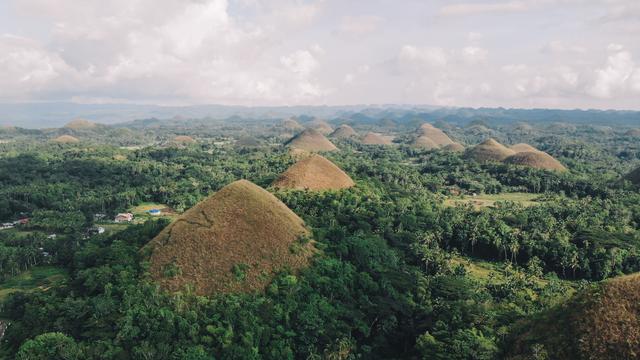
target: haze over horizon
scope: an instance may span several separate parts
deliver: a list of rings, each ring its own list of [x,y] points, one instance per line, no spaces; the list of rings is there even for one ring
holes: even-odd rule
[[[161,7],[151,0],[80,1],[68,0],[6,0],[0,3],[0,103],[69,102],[84,104],[134,104],[179,105],[214,104],[256,106],[382,104],[421,104],[437,106],[479,107],[640,110],[640,2],[633,0],[589,0],[389,1],[384,0],[341,2],[333,0],[214,0],[164,0]]]

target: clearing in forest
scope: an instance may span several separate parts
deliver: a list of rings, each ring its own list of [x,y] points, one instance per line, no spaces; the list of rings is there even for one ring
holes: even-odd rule
[[[486,194],[479,194],[476,196],[467,195],[447,198],[443,203],[448,206],[465,205],[469,204],[474,206],[477,209],[488,207],[493,207],[498,202],[505,202],[505,201],[518,203],[524,206],[530,206],[542,204],[544,201],[540,200],[541,195],[539,194],[525,193],[518,192],[514,193]]]
[[[38,266],[32,268],[4,281],[0,285],[0,301],[4,300],[9,294],[17,292],[30,292],[38,289],[41,290],[46,290],[55,285],[63,281],[67,278],[67,271],[61,268],[53,266]]]

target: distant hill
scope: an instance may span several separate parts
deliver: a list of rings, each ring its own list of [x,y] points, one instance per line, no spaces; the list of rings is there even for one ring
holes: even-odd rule
[[[73,136],[69,135],[62,135],[52,140],[54,142],[64,144],[78,143],[80,140]]]
[[[282,174],[273,182],[272,186],[278,188],[306,190],[334,190],[348,188],[354,186],[354,182],[343,170],[327,159],[319,155],[313,155],[299,161],[293,165]]]
[[[501,161],[510,156],[515,154],[515,151],[512,150],[499,143],[493,139],[489,139],[467,150],[465,156],[474,160],[482,162],[489,161]]]
[[[371,132],[369,132],[363,137],[361,141],[363,144],[370,145],[390,145],[392,144],[391,140],[379,134]]]
[[[285,147],[286,146],[298,149],[312,152],[325,151],[334,151],[338,148],[332,143],[321,133],[313,129],[307,129],[302,132],[291,139],[285,143]]]
[[[354,137],[358,136],[356,132],[351,126],[342,124],[344,125],[341,125],[335,130],[331,133],[330,137],[338,139],[345,139]]]
[[[196,294],[204,295],[218,293],[261,291],[270,281],[274,273],[287,268],[293,270],[300,269],[308,264],[308,258],[313,252],[311,242],[301,241],[310,235],[302,220],[271,193],[246,180],[239,180],[228,185],[187,211],[165,229],[145,247],[150,253],[150,274],[166,290],[179,291],[190,285]]]
[[[75,119],[65,124],[64,128],[66,128],[76,130],[89,129],[93,129],[97,127],[97,124],[88,120],[84,119]]]
[[[566,168],[558,161],[550,155],[544,152],[538,151],[522,151],[524,152],[519,152],[504,159],[504,163],[508,164],[526,166],[541,169],[557,171],[566,171]]]

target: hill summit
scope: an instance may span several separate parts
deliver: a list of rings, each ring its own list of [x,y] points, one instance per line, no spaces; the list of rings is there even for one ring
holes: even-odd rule
[[[54,142],[63,144],[78,143],[80,140],[77,138],[73,136],[69,135],[62,135],[52,140]]]
[[[338,127],[330,136],[333,138],[341,139],[345,139],[353,137],[354,137],[358,136],[356,132],[351,126],[344,124]]]
[[[76,119],[71,121],[64,125],[65,128],[77,130],[84,129],[92,129],[97,127],[97,124],[88,120],[84,119]]]
[[[539,151],[538,149],[528,144],[524,143],[519,143],[511,146],[509,148],[517,153],[522,152],[534,152]]]
[[[417,132],[419,137],[425,137],[429,139],[439,147],[455,143],[441,130],[428,123],[426,123],[421,125]]]
[[[272,185],[277,188],[283,188],[305,190],[324,190],[348,188],[354,186],[354,182],[343,170],[327,159],[319,155],[313,155],[295,163],[275,180]]]
[[[525,151],[523,152],[519,152],[504,159],[504,163],[510,164],[519,165],[542,169],[557,171],[566,171],[566,168],[558,161],[550,155],[541,151]]]
[[[501,161],[510,156],[515,154],[515,151],[512,150],[499,143],[495,140],[491,138],[467,150],[466,157],[482,162],[491,161]]]
[[[316,130],[324,135],[332,134],[333,130],[333,129],[330,124],[323,120],[319,119],[315,119],[313,120],[307,124],[307,128]]]
[[[239,180],[228,185],[187,211],[155,237],[146,247],[151,251],[150,274],[166,290],[179,291],[190,285],[198,295],[208,295],[214,293],[249,292],[262,290],[271,280],[274,273],[284,269],[297,270],[307,265],[309,257],[313,252],[311,243],[302,241],[310,235],[303,221],[275,196],[258,186],[246,180]]]
[[[312,152],[325,151],[334,151],[338,148],[332,143],[322,134],[316,130],[312,129],[307,129],[302,132],[291,139],[285,143],[285,145],[293,148]]]
[[[194,143],[195,141],[192,137],[184,135],[180,135],[175,137],[174,136],[173,142],[178,143],[184,143],[182,144],[190,143]]]
[[[369,145],[391,145],[392,143],[389,139],[379,134],[371,132],[369,132],[363,137],[361,142],[364,144]]]
[[[294,118],[289,118],[282,121],[281,126],[286,129],[291,131],[295,131],[303,129],[303,126],[298,123]]]

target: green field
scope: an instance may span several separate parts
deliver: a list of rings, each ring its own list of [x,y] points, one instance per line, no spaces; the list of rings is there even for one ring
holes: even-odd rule
[[[179,214],[172,209],[168,206],[164,204],[155,203],[151,202],[145,202],[140,204],[129,209],[128,211],[134,214],[134,223],[141,223],[147,220],[160,218],[162,217],[171,219],[173,221]],[[149,214],[148,211],[154,209],[158,209],[162,210],[161,215],[155,216]]]
[[[52,286],[66,280],[67,276],[66,270],[53,266],[39,266],[33,268],[7,280],[0,284],[0,301],[4,300],[9,294],[20,291],[29,292],[33,291],[37,289],[46,290]]]
[[[521,204],[524,206],[531,206],[539,204],[543,202],[538,199],[542,196],[540,194],[524,193],[517,192],[515,193],[487,194],[480,194],[476,196],[467,196],[451,197],[445,200],[445,205],[449,206],[464,205],[468,204],[473,205],[476,209],[494,206],[496,202],[505,201],[513,202]]]

